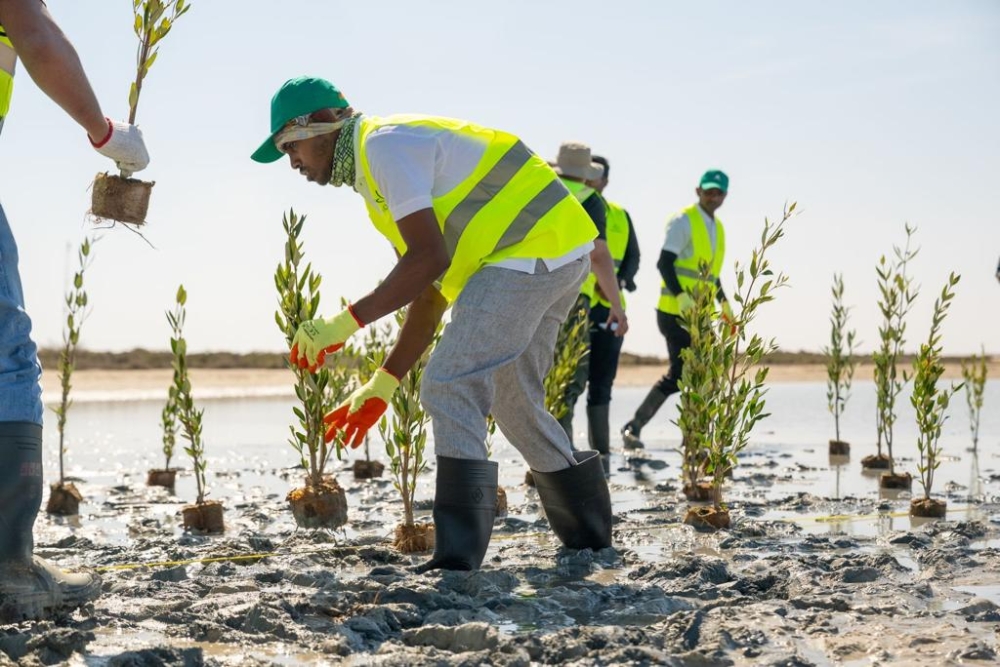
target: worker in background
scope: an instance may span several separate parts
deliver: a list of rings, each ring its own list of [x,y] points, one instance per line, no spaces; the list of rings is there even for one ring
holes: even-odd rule
[[[100,578],[89,573],[68,574],[33,554],[33,528],[43,496],[41,368],[37,358],[37,347],[31,337],[31,321],[26,312],[18,267],[18,253],[10,224],[0,206],[0,623],[42,618],[83,605],[100,594]],[[110,121],[102,111],[75,50],[40,0],[0,0],[0,130],[10,109],[15,71],[18,57],[37,86],[86,132],[90,142],[99,153],[115,161],[120,170],[130,173],[143,169],[149,162],[141,132],[134,126]]]
[[[618,347],[627,327],[627,321],[607,234],[607,210],[605,201],[593,184],[603,179],[604,166],[592,160],[591,149],[585,144],[578,142],[565,142],[560,147],[553,168],[567,187],[581,203],[598,229],[598,237],[591,255],[592,271],[582,286],[577,305],[570,317],[575,318],[581,310],[591,321],[591,306],[598,288],[610,298],[608,308],[602,309],[603,317],[597,324],[605,329],[612,338],[619,339]],[[574,379],[567,388],[564,399],[567,410],[559,420],[571,442],[573,438],[572,425],[575,403],[583,391],[589,376],[590,353],[588,337],[588,353],[583,356]]]
[[[589,443],[590,447],[605,456],[606,470],[610,444],[609,411],[613,385],[617,372],[623,338],[610,330],[606,323],[610,310],[610,302],[601,288],[596,284],[591,302],[591,320],[589,366],[587,380],[587,411]],[[615,268],[618,286],[622,290],[621,305],[624,311],[626,304],[624,291],[634,292],[636,288],[634,280],[639,267],[640,251],[632,219],[624,207],[604,197],[607,225],[607,243]],[[603,196],[609,181],[610,167],[608,160],[602,156],[593,156],[593,160],[603,167],[600,177],[589,184]]]
[[[669,368],[651,389],[631,419],[622,429],[625,448],[640,448],[644,446],[640,438],[641,430],[652,418],[668,397],[679,390],[678,384],[683,368],[681,352],[691,344],[690,335],[683,325],[682,316],[693,304],[693,299],[688,290],[700,280],[700,265],[704,262],[711,266],[711,278],[716,286],[716,294],[724,313],[731,318],[732,314],[719,279],[725,252],[725,234],[722,222],[716,217],[716,213],[726,199],[729,181],[728,176],[720,170],[708,170],[702,177],[696,190],[698,201],[680,212],[669,221],[665,240],[657,266],[662,278],[661,293],[657,308],[658,329],[665,338],[669,357]]]
[[[405,115],[381,118],[355,113],[336,86],[320,78],[301,77],[287,81],[272,98],[270,132],[252,159],[271,163],[287,155],[290,167],[318,185],[347,186],[362,195],[375,228],[391,242],[399,258],[394,268],[372,291],[333,316],[303,322],[293,338],[291,362],[315,370],[356,331],[405,306],[408,311],[398,339],[379,370],[326,418],[328,441],[340,433],[355,447],[383,414],[400,381],[430,345],[445,309],[451,305],[451,318],[424,371],[420,398],[432,421],[437,467],[433,515],[436,539],[434,556],[416,569],[478,570],[489,544],[495,516],[498,464],[488,460],[486,444],[488,414],[530,465],[549,524],[566,547],[599,549],[610,546],[612,517],[609,491],[597,453],[575,453],[557,421],[545,410],[543,381],[551,364],[557,334],[589,270],[597,231],[581,205],[546,163],[513,135],[464,121],[440,117]],[[344,251],[356,254],[364,250],[350,245]],[[356,238],[345,228],[345,239]]]

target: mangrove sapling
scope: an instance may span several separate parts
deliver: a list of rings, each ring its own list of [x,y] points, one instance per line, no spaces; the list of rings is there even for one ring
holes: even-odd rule
[[[360,372],[365,377],[371,377],[383,364],[394,339],[391,321],[386,321],[380,324],[374,323],[367,327],[363,341],[363,348],[358,365]],[[370,479],[382,476],[385,467],[383,463],[371,458],[370,447],[370,436],[366,433],[364,440],[364,448],[365,458],[353,461],[353,471],[355,479]]]
[[[136,76],[130,87],[128,124],[134,124],[140,95],[144,81],[159,54],[159,43],[170,31],[176,21],[190,9],[191,5],[185,0],[132,0],[134,17],[133,30],[139,41],[136,54]],[[91,213],[97,218],[128,223],[139,226],[144,225],[152,187],[156,182],[147,182],[131,178],[130,172],[122,171],[120,175],[98,174],[93,184]]]
[[[941,448],[939,444],[942,427],[947,418],[946,413],[951,398],[961,387],[953,385],[943,391],[936,386],[945,369],[941,361],[942,351],[940,329],[954,295],[954,289],[961,277],[952,272],[934,306],[931,329],[926,343],[922,344],[914,361],[913,382],[911,401],[915,411],[918,433],[918,449],[920,453],[918,468],[921,484],[924,490],[924,497],[911,500],[910,514],[915,516],[942,517],[946,514],[946,502],[930,498],[934,478],[934,474],[940,463]]]
[[[691,348],[698,351],[683,357],[684,369],[679,382],[679,417],[675,422],[682,432],[681,461],[682,488],[686,498],[693,501],[711,501],[714,495],[711,483],[703,480],[714,416],[710,402],[723,393],[722,357],[720,331],[714,324],[716,316],[714,303],[716,288],[710,278],[711,268],[706,264],[701,267],[703,278],[690,291],[694,305],[682,315],[683,323],[691,338]]]
[[[429,523],[415,524],[413,507],[418,475],[428,468],[424,456],[430,418],[420,403],[420,384],[429,354],[429,349],[402,379],[391,400],[392,416],[391,420],[384,416],[379,420],[378,429],[384,441],[396,490],[400,493],[403,504],[403,520],[395,529],[393,545],[403,553],[412,553],[426,551],[434,546],[434,525]],[[405,317],[405,308],[396,312],[397,324],[402,327]]]
[[[192,395],[192,389],[187,361],[187,347],[183,332],[186,316],[186,303],[187,293],[181,284],[177,291],[174,309],[166,313],[172,332],[170,343],[173,359],[173,383],[177,404],[177,416],[182,428],[183,436],[188,442],[185,451],[191,459],[196,482],[197,496],[194,504],[182,508],[184,528],[198,533],[215,534],[224,532],[223,507],[220,501],[206,501],[207,487],[205,474],[207,463],[202,435],[204,410],[197,408]]]
[[[879,292],[878,306],[883,319],[879,329],[880,344],[873,356],[874,366],[874,379],[877,401],[877,454],[862,459],[862,467],[881,469],[888,468],[888,474],[882,475],[880,483],[883,488],[911,489],[912,477],[909,473],[896,475],[893,455],[894,429],[896,418],[896,400],[909,379],[909,373],[904,369],[899,372],[897,365],[905,343],[905,318],[919,293],[907,271],[909,263],[916,257],[918,250],[910,247],[915,229],[906,224],[906,243],[902,248],[893,246],[895,261],[889,262],[883,254],[876,268]],[[886,448],[885,455],[882,451],[883,442]]]
[[[66,327],[63,333],[63,347],[60,353],[58,364],[61,392],[60,403],[52,408],[57,417],[57,428],[59,436],[59,481],[50,486],[50,494],[46,507],[47,513],[61,515],[77,515],[82,496],[74,484],[66,479],[64,462],[67,449],[65,444],[66,422],[72,402],[70,398],[72,374],[75,368],[77,347],[83,322],[89,313],[88,304],[88,296],[84,288],[84,275],[92,260],[90,239],[85,239],[78,250],[78,270],[74,275],[72,285],[64,298],[67,309]]]
[[[693,446],[707,452],[706,470],[711,476],[713,495],[711,507],[691,507],[684,522],[700,527],[726,528],[730,522],[729,511],[723,500],[722,489],[727,473],[737,465],[739,453],[748,445],[749,433],[758,422],[768,416],[764,411],[768,367],[762,364],[766,355],[778,348],[773,339],[766,340],[757,334],[748,336],[747,327],[755,318],[760,306],[774,299],[773,292],[787,284],[787,278],[783,273],[773,274],[767,253],[784,234],[784,225],[793,215],[796,207],[794,203],[784,209],[781,221],[775,224],[765,219],[759,247],[754,249],[748,267],[736,265],[736,288],[732,296],[735,305],[732,315],[716,316],[714,301],[716,289],[708,264],[701,266],[702,276],[692,294],[694,304],[684,316],[692,340],[691,346],[682,352],[685,369],[680,382],[682,405],[678,423],[685,438],[691,439]],[[691,367],[696,368],[694,377],[687,377]]]
[[[161,413],[162,449],[165,459],[164,467],[160,469],[152,469],[147,472],[147,485],[164,487],[170,489],[174,488],[177,469],[169,466],[174,453],[178,428],[178,417],[177,388],[173,383],[168,389],[168,396]]]
[[[308,528],[338,528],[347,522],[346,494],[334,476],[324,473],[330,457],[334,452],[339,460],[343,446],[342,435],[338,435],[329,446],[325,439],[324,417],[345,395],[349,381],[347,364],[339,364],[336,370],[321,367],[315,372],[300,368],[286,359],[286,363],[295,376],[295,394],[301,404],[292,409],[299,425],[290,425],[290,443],[297,452],[306,472],[305,486],[291,490],[287,496],[297,525]],[[284,335],[289,348],[300,324],[316,317],[319,311],[321,276],[312,270],[311,264],[301,267],[304,252],[300,236],[306,217],[297,215],[291,209],[283,218],[283,228],[286,234],[284,261],[276,268],[275,279],[280,310],[275,313],[275,320]]]
[[[980,418],[984,397],[987,374],[987,361],[984,348],[981,348],[981,353],[961,362],[961,370],[964,382],[966,401],[969,413],[971,438],[973,443],[970,451],[976,454],[978,446]]]
[[[831,326],[830,345],[822,350],[827,357],[827,390],[828,408],[834,417],[835,431],[835,438],[829,442],[829,455],[834,456],[847,456],[850,452],[850,444],[840,439],[840,419],[849,396],[857,361],[854,357],[856,331],[846,329],[849,317],[849,308],[844,305],[843,298],[844,287],[842,274],[835,274],[832,290],[833,308],[830,320]]]

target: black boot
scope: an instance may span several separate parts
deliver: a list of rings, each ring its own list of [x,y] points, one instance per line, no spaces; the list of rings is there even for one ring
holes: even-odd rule
[[[587,406],[588,430],[590,448],[601,453],[603,455],[609,455],[610,434],[609,419],[609,405]]]
[[[611,546],[611,533],[612,515],[610,495],[599,452],[573,452],[578,464],[569,468],[554,472],[532,471],[538,494],[551,527],[566,547],[577,549],[590,548],[596,550]]]
[[[641,449],[645,446],[639,438],[641,430],[653,417],[668,397],[668,395],[664,393],[658,388],[654,386],[647,395],[637,410],[633,418],[621,430],[625,448],[630,449]]]
[[[479,570],[489,544],[495,517],[498,479],[498,466],[497,462],[461,459],[438,456],[433,516],[435,528],[435,551],[431,560],[415,568],[414,572],[421,573],[434,569],[461,570]]]
[[[43,618],[57,610],[75,608],[97,597],[100,591],[100,578],[91,574],[67,574],[43,560],[33,556],[33,525],[41,504],[43,487],[42,470],[42,428],[35,424],[23,422],[0,422],[0,623]]]

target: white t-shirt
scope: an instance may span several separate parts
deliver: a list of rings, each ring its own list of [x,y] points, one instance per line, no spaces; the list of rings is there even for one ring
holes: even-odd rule
[[[686,213],[683,212],[669,221],[667,228],[666,238],[663,246],[663,250],[674,253],[678,259],[687,259],[693,257],[694,249],[691,237],[691,221]],[[704,219],[713,255],[716,249],[716,221],[697,204],[699,211]]]
[[[376,189],[381,195],[393,219],[397,221],[417,211],[432,207],[434,198],[450,192],[473,172],[484,155],[487,145],[478,139],[444,129],[425,126],[403,125],[386,125],[368,134],[365,145],[368,161],[375,187],[357,189],[368,199]],[[554,270],[589,253],[593,246],[591,241],[558,258],[542,260],[549,271]],[[500,261],[492,265],[533,274],[538,260],[530,258],[514,258]],[[355,139],[356,153],[360,123],[357,123]]]

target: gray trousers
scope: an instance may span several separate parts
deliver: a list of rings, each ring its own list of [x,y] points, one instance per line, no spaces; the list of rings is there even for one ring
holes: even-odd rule
[[[452,307],[452,317],[425,370],[421,388],[421,401],[432,420],[436,456],[486,461],[486,417],[492,414],[500,430],[522,455],[531,469],[541,472],[555,472],[575,464],[569,439],[556,420],[545,409],[544,379],[551,367],[557,334],[579,292],[579,288],[590,269],[589,255],[548,273],[541,261],[535,275],[497,267],[485,267],[472,276]]]

